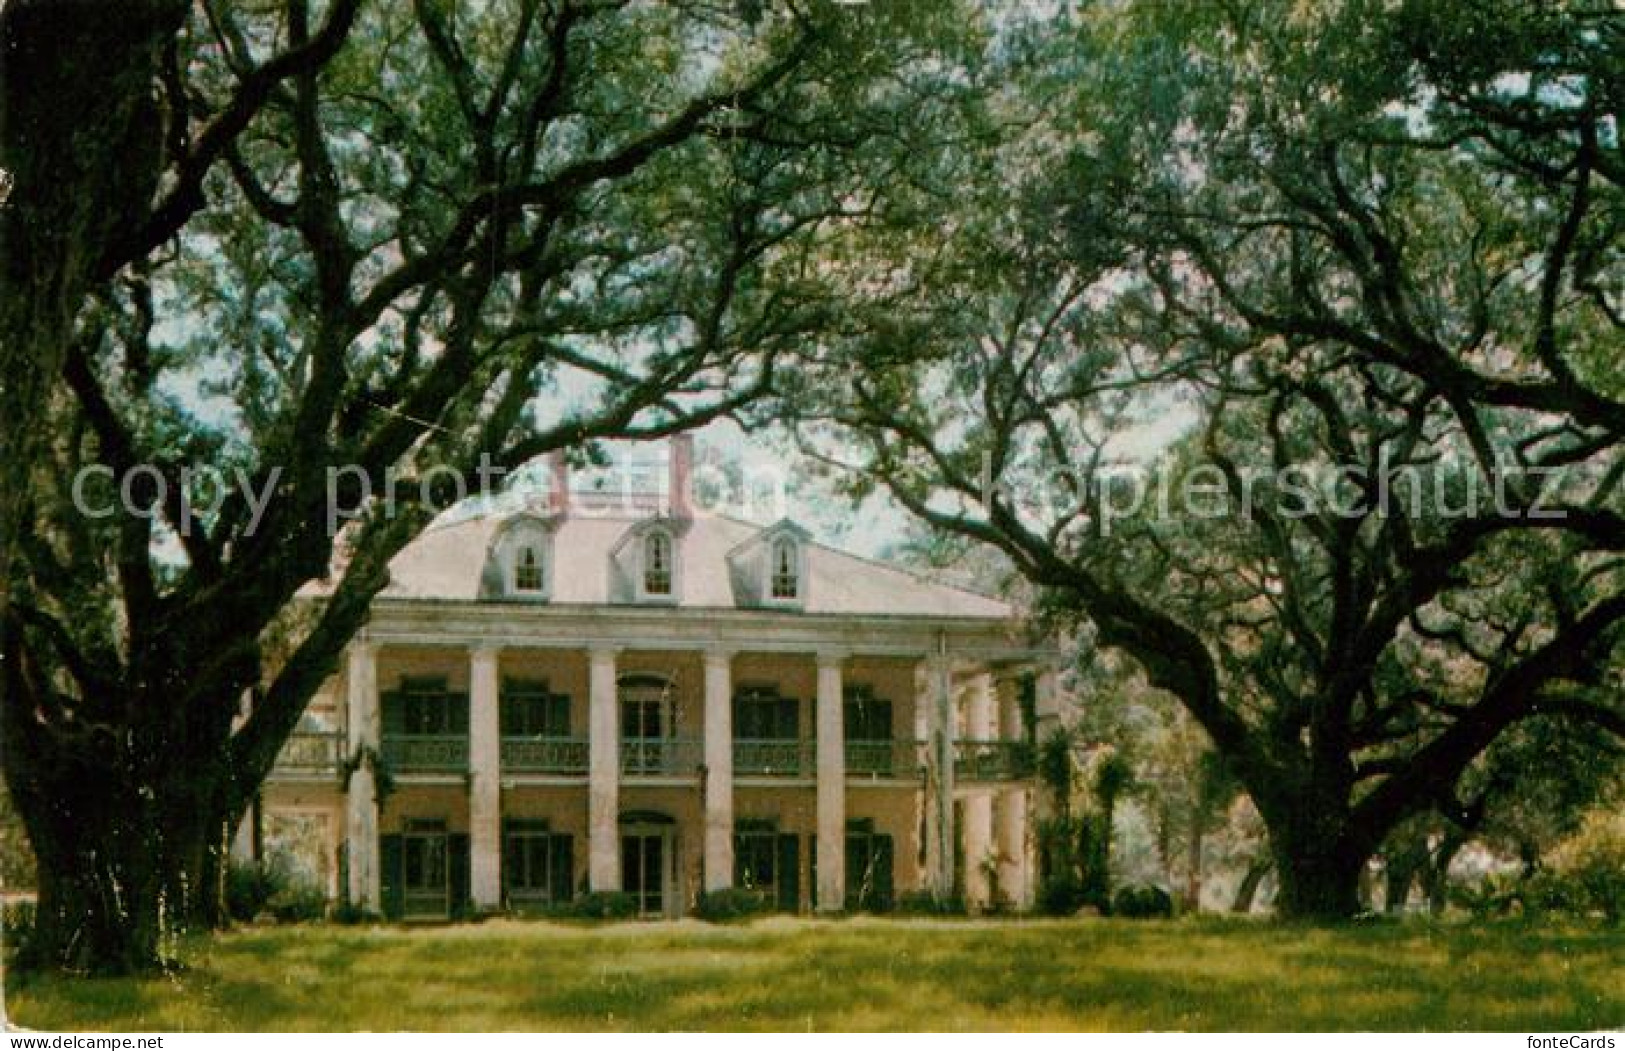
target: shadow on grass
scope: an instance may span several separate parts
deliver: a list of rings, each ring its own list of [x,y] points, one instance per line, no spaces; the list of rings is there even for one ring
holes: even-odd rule
[[[193,969],[170,979],[77,981],[36,977],[11,997],[12,1016],[31,1027],[79,1029],[414,1030],[584,1029],[957,1030],[1069,1029],[1157,1030],[1588,1030],[1625,1024],[1625,985],[1616,962],[1625,954],[1625,932],[1584,928],[1548,929],[1528,925],[1456,926],[1410,923],[1323,929],[1220,920],[1131,923],[1107,921],[947,922],[864,920],[838,922],[786,921],[723,927],[684,924],[590,929],[502,922],[472,928],[343,930],[308,928],[248,930],[192,945]]]

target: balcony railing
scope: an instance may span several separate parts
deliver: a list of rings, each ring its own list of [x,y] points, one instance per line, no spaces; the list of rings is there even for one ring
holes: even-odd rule
[[[628,776],[695,776],[703,761],[703,742],[696,739],[654,738],[623,739],[620,744],[621,772]]]
[[[504,770],[513,772],[570,775],[586,774],[589,769],[589,740],[583,737],[504,737],[501,743],[501,762]]]
[[[846,770],[848,777],[887,779],[916,777],[923,762],[923,742],[907,739],[878,739],[872,740],[852,739],[845,743]]]
[[[381,753],[385,763],[394,770],[404,772],[466,772],[469,765],[469,748],[467,735],[390,735],[381,741]]]
[[[274,770],[275,774],[306,777],[336,774],[342,761],[343,735],[338,731],[295,731],[287,740],[279,753]]]
[[[816,750],[814,741],[797,739],[736,739],[732,750],[735,775],[777,777],[810,777],[816,769]]]
[[[961,741],[955,742],[955,777],[962,782],[1016,780],[1031,776],[1034,770],[1033,751],[1027,742],[1017,740]]]

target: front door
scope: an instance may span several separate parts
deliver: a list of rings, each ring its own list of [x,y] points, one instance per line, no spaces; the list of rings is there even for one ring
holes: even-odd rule
[[[657,917],[666,915],[669,898],[671,881],[668,869],[670,864],[669,832],[659,829],[631,829],[622,834],[622,874],[624,891],[636,897],[640,917]]]

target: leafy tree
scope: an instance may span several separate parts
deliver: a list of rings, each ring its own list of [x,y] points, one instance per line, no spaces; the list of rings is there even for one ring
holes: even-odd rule
[[[825,261],[853,234],[910,204],[943,175],[937,142],[956,118],[955,39],[975,26],[945,5],[743,5],[507,0],[487,4],[225,3],[143,3],[129,17],[85,19],[77,4],[6,5],[6,162],[18,172],[5,220],[7,366],[26,358],[39,441],[26,494],[5,627],[0,759],[39,862],[40,909],[31,957],[44,965],[113,972],[153,966],[167,928],[219,921],[225,845],[258,784],[388,577],[388,560],[486,465],[512,470],[542,453],[607,437],[658,437],[740,410],[772,384],[779,357],[841,323]],[[186,472],[207,463],[224,474],[225,492]],[[316,584],[324,597],[308,617],[293,613]]]
[[[1088,624],[1102,647],[1127,654],[1205,730],[1267,824],[1283,911],[1296,917],[1345,918],[1358,910],[1361,872],[1389,835],[1418,813],[1456,809],[1475,761],[1521,722],[1546,715],[1623,733],[1615,650],[1625,606],[1619,485],[1625,405],[1617,354],[1624,328],[1619,125],[1625,28],[1599,5],[1288,3],[1241,5],[1128,4],[1106,8],[1015,53],[1011,95],[1033,99],[1012,137],[943,226],[941,251],[910,262],[920,295],[904,321],[834,348],[823,363],[842,369],[842,398],[791,403],[810,453],[852,470],[858,493],[879,483],[926,523],[1000,548],[1058,615]]]

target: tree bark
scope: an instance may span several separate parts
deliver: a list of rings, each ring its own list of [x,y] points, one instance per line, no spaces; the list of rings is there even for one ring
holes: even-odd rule
[[[1230,911],[1237,914],[1250,914],[1258,891],[1264,879],[1273,868],[1273,859],[1266,854],[1257,858],[1250,864],[1239,885]]]
[[[1360,912],[1360,878],[1369,854],[1352,849],[1337,840],[1327,840],[1299,830],[1283,833],[1271,828],[1271,841],[1279,887],[1277,898],[1279,914],[1284,918],[1319,922],[1348,920]]]

